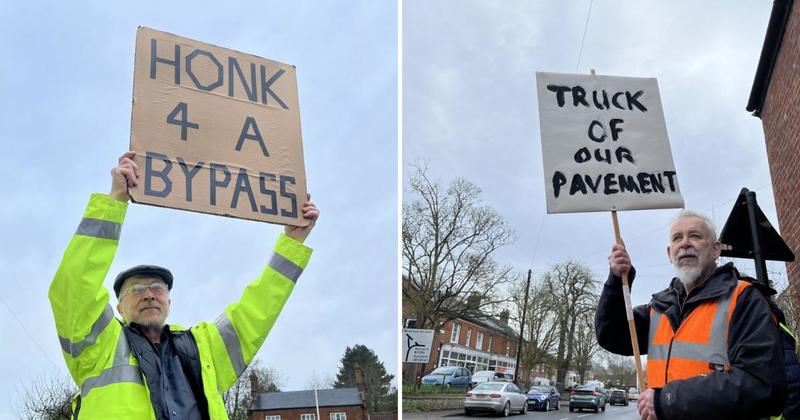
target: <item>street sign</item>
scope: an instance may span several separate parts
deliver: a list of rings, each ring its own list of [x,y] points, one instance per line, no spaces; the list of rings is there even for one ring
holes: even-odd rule
[[[307,199],[296,72],[293,66],[140,26],[137,33],[131,127],[130,149],[137,152],[135,159],[141,170],[140,184],[129,191],[133,202],[294,226],[304,226],[309,223],[302,215],[302,205]]]
[[[422,329],[415,329],[405,328],[403,331],[403,348],[404,362],[409,363],[427,363],[429,359],[433,337],[434,330]]]

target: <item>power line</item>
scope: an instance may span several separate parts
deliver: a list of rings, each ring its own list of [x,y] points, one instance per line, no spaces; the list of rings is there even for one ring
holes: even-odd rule
[[[590,0],[590,3],[585,24],[583,35],[581,42],[579,53],[576,66],[575,72],[577,74],[580,63],[586,35],[588,28],[588,24],[589,24],[593,0]]]
[[[42,353],[48,361],[52,364],[54,368],[58,368],[56,365],[49,357],[42,347],[25,326],[17,316],[2,296],[0,294],[0,299],[12,315],[17,322],[25,332],[31,340]]]

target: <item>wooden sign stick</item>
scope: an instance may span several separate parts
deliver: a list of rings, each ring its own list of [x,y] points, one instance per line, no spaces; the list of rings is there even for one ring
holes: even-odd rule
[[[638,339],[634,321],[630,296],[630,291],[627,272],[622,275],[623,285],[623,294],[626,308],[626,312],[635,362],[637,373],[639,392],[646,388],[640,357],[640,353],[638,343]],[[614,231],[617,244],[624,246],[624,243],[621,237],[617,215],[614,209],[611,213]]]

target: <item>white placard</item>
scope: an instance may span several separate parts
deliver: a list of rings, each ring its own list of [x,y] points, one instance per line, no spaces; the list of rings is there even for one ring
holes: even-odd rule
[[[429,359],[433,337],[434,330],[422,329],[415,329],[405,328],[403,331],[402,343],[403,341],[403,361],[409,363],[427,363]]]
[[[642,78],[536,72],[545,188],[548,213],[651,209],[658,208],[680,208],[684,206],[673,161],[657,82],[656,78]]]

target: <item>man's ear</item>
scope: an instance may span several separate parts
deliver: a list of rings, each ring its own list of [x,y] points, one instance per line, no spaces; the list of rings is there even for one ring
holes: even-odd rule
[[[719,258],[721,253],[721,244],[718,240],[714,242],[713,247],[715,260]]]
[[[672,262],[670,248],[669,244],[666,249],[668,260],[671,264]]]
[[[122,305],[121,301],[119,302],[118,303],[116,307],[118,312],[119,313],[121,317],[122,315],[123,320],[125,320],[125,313],[124,315],[122,309]]]

